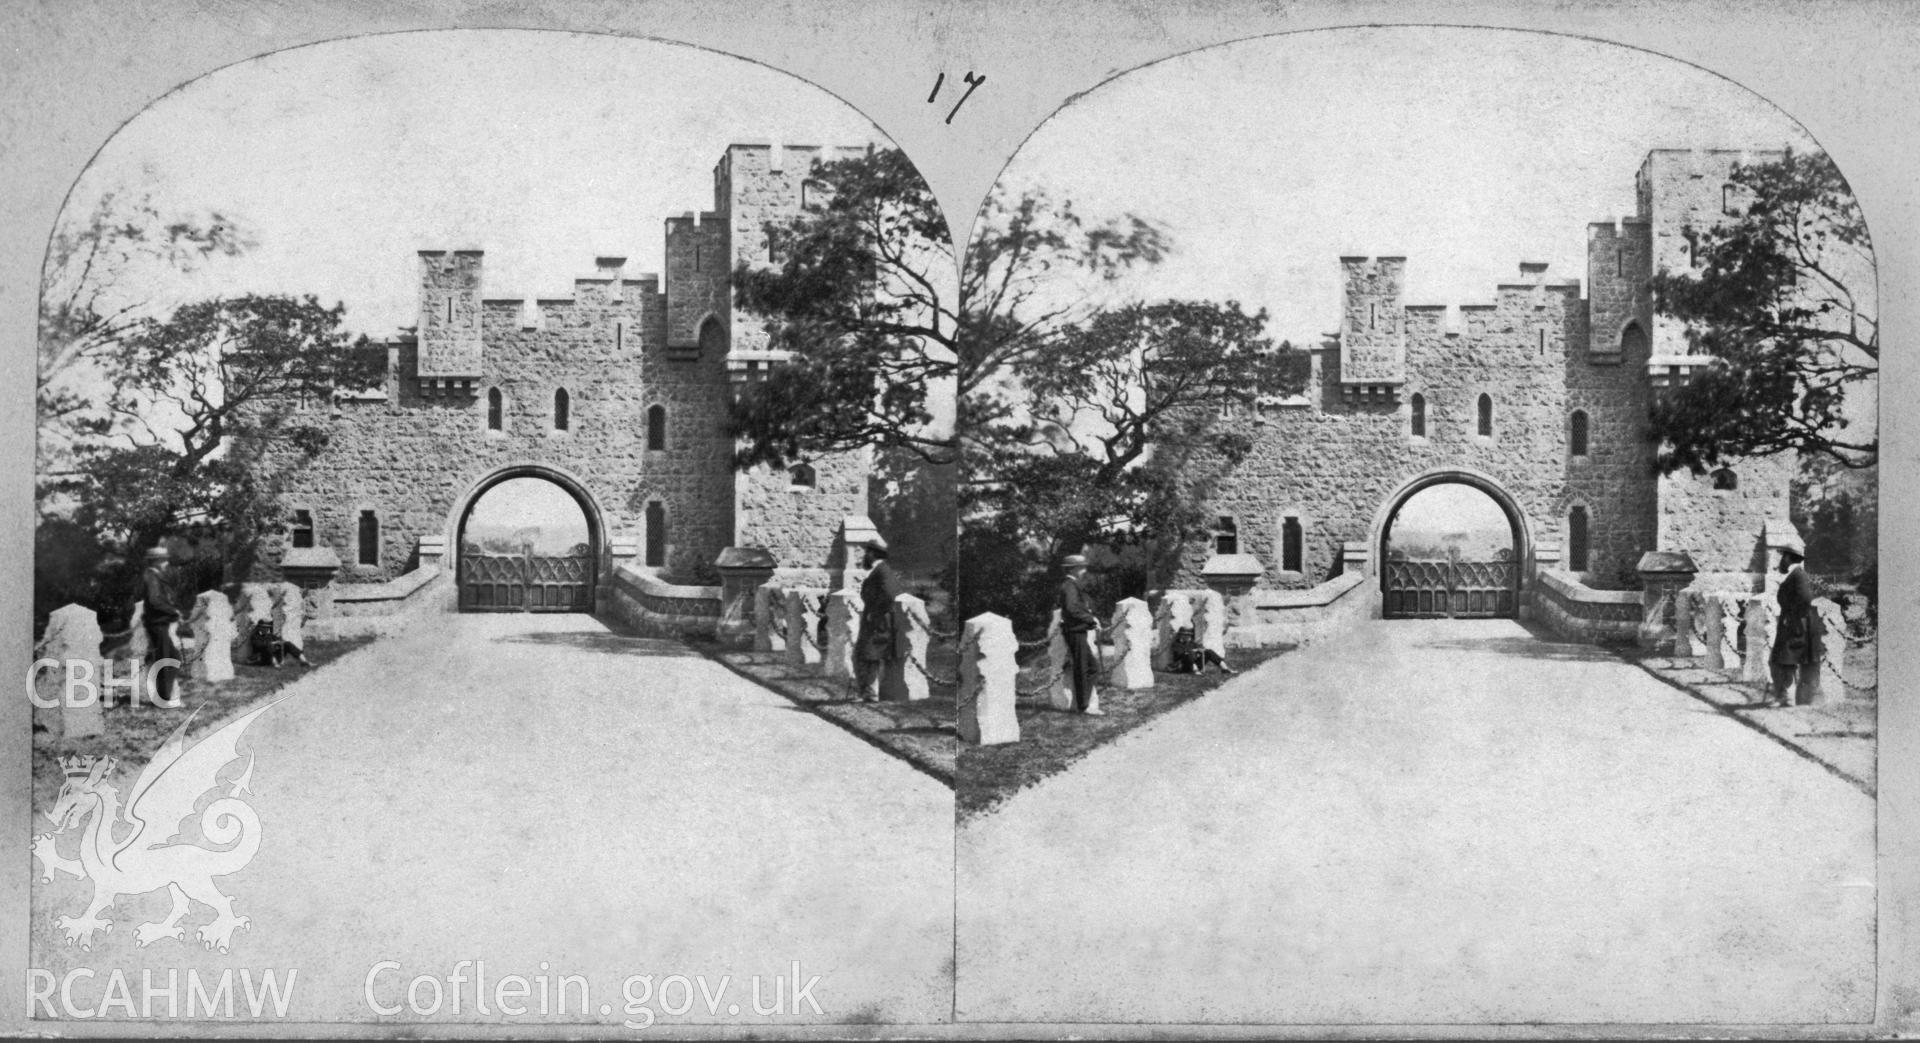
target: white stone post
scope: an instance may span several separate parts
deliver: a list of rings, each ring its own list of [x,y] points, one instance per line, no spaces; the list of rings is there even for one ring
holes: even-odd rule
[[[1844,613],[1838,604],[1829,599],[1819,598],[1812,603],[1824,626],[1825,632],[1821,639],[1820,662],[1810,695],[1815,705],[1830,706],[1843,702],[1846,698],[1845,677],[1845,659],[1847,644]]]
[[[304,650],[305,599],[303,589],[290,581],[271,585],[272,599],[272,619],[279,638],[292,647]]]
[[[797,670],[820,664],[823,660],[823,654],[817,643],[818,626],[822,596],[826,591],[816,588],[788,588],[785,593],[785,601],[787,636],[786,665]]]
[[[243,583],[241,587],[234,620],[236,629],[234,640],[236,645],[247,648],[246,658],[250,658],[250,643],[254,626],[263,620],[271,622],[273,615],[272,595],[266,583]]]
[[[1226,650],[1225,641],[1228,619],[1226,602],[1218,591],[1209,590],[1196,595],[1193,613],[1196,645],[1204,651],[1210,651],[1224,659]]]
[[[1762,594],[1749,597],[1746,602],[1745,621],[1746,652],[1741,677],[1743,681],[1771,684],[1770,660],[1771,648],[1777,628],[1778,606],[1773,596]]]
[[[1138,598],[1126,598],[1117,603],[1112,621],[1117,662],[1109,678],[1109,683],[1117,689],[1134,690],[1153,687],[1154,681],[1152,668],[1153,622],[1146,603]]]
[[[784,609],[784,590],[767,583],[755,591],[753,604],[755,633],[753,651],[785,653],[786,645],[779,621]]]
[[[1742,615],[1745,599],[1742,595],[1727,593],[1710,594],[1707,604],[1708,636],[1707,667],[1731,675],[1743,673],[1744,666],[1739,647],[1741,629],[1744,625]]]
[[[957,701],[957,730],[962,740],[982,746],[1018,742],[1020,735],[1016,711],[1017,643],[1010,621],[1003,617],[989,613],[966,620],[963,630],[959,668],[960,677]]]
[[[830,679],[849,680],[855,676],[855,652],[859,637],[863,603],[857,591],[845,589],[826,594],[827,642],[824,659],[823,676]]]
[[[190,618],[195,644],[189,660],[188,676],[196,680],[217,683],[233,679],[235,675],[232,659],[233,623],[232,607],[226,596],[217,589],[200,593],[196,599]]]
[[[1164,596],[1159,608],[1152,666],[1157,670],[1164,672],[1170,669],[1170,657],[1174,635],[1180,630],[1193,625],[1193,611],[1190,599],[1183,593],[1170,593]]]
[[[40,642],[34,650],[34,660],[49,659],[58,661],[58,665],[44,668],[34,676],[34,690],[42,702],[60,702],[59,708],[34,707],[33,716],[47,731],[36,740],[45,745],[67,739],[90,738],[104,734],[103,689],[100,683],[107,665],[101,661],[100,648],[103,637],[94,611],[78,604],[70,604],[53,612]],[[70,662],[83,662],[98,697],[82,706],[65,705]]]
[[[1673,656],[1683,658],[1694,658],[1706,655],[1706,624],[1707,606],[1704,592],[1683,588],[1675,593],[1675,633]]]
[[[129,632],[126,644],[120,648],[119,653],[122,657],[130,659],[137,663],[143,663],[151,650],[151,643],[144,626],[145,600],[135,603],[129,622]]]
[[[896,644],[906,646],[905,658],[888,658],[881,680],[880,697],[883,701],[916,701],[930,698],[929,681],[924,671],[928,666],[928,652],[930,640],[930,620],[923,600],[912,594],[897,595],[891,611]]]

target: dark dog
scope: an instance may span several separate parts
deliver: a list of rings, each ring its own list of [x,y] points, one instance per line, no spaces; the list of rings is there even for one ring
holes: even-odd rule
[[[1184,627],[1175,632],[1169,652],[1169,670],[1173,673],[1186,673],[1199,674],[1204,670],[1205,659],[1203,651],[1196,641],[1194,627]]]
[[[280,638],[270,621],[262,620],[254,624],[249,639],[252,656],[250,662],[256,665],[269,665],[278,669],[288,658],[303,664],[307,663],[300,648]]]

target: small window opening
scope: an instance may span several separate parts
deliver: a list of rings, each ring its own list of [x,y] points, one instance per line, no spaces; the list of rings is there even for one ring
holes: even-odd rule
[[[1303,571],[1303,528],[1300,517],[1289,515],[1284,517],[1282,524],[1282,571],[1297,572]]]
[[[1587,412],[1576,410],[1572,415],[1570,423],[1570,455],[1581,457],[1588,455],[1589,419]]]
[[[1237,526],[1235,519],[1230,516],[1219,516],[1216,522],[1214,536],[1214,550],[1216,555],[1230,555],[1238,553]]]
[[[293,520],[291,534],[291,546],[296,549],[307,549],[315,546],[315,528],[312,512],[305,509],[295,509],[293,513]]]
[[[655,405],[649,408],[647,416],[647,450],[652,451],[662,451],[666,449],[666,424],[667,416],[665,406]]]
[[[1483,437],[1491,437],[1493,433],[1493,402],[1490,395],[1482,393],[1478,401],[1478,434]]]

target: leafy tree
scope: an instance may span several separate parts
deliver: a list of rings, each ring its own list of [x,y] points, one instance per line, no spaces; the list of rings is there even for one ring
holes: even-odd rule
[[[744,443],[735,464],[784,466],[790,459],[869,446],[907,450],[932,463],[953,459],[953,434],[938,428],[928,391],[952,381],[956,325],[959,304],[951,286],[952,256],[945,220],[930,189],[900,151],[891,149],[815,165],[811,179],[823,188],[802,214],[768,230],[783,259],[776,267],[739,266],[734,281],[737,304],[767,320],[771,347],[791,352],[791,359],[741,391],[731,414],[731,429]]]
[[[149,194],[130,199],[125,192],[107,192],[86,213],[60,223],[50,241],[42,276],[38,374],[43,422],[84,406],[84,399],[55,390],[58,380],[82,360],[98,355],[135,332],[141,323],[164,312],[150,283],[154,274],[190,272],[211,258],[236,256],[254,245],[249,234],[237,220],[216,210],[203,215],[162,215]]]
[[[946,221],[933,194],[901,152],[890,149],[816,165],[811,179],[823,189],[803,213],[770,230],[782,260],[771,267],[743,265],[735,272],[736,302],[767,321],[772,346],[792,352],[792,359],[741,393],[732,414],[732,431],[746,443],[736,463],[783,465],[792,458],[869,446],[907,450],[928,463],[955,463],[964,443],[1011,410],[1004,392],[1016,370],[1043,355],[1051,337],[1089,311],[1083,298],[1059,295],[1074,277],[1108,281],[1134,266],[1158,261],[1165,248],[1160,231],[1138,217],[1090,225],[1068,206],[1031,193],[1009,204],[992,199],[983,211],[956,286]],[[944,401],[958,403],[953,430],[935,416]]]
[[[1023,420],[1011,412],[997,427],[1004,434],[977,455],[984,466],[967,499],[972,552],[1004,558],[1016,547],[1029,563],[1025,571],[965,592],[969,611],[1027,614],[1051,562],[1060,554],[1096,545],[1120,558],[1114,566],[1132,577],[1114,582],[1116,596],[1141,593],[1151,577],[1165,572],[1185,544],[1205,528],[1201,506],[1215,477],[1244,458],[1254,442],[1244,417],[1267,399],[1295,394],[1305,388],[1308,356],[1265,336],[1266,312],[1245,313],[1237,302],[1169,301],[1127,305],[1104,311],[1052,338],[1044,360],[1022,369]]]
[[[1877,457],[1877,437],[1851,434],[1845,408],[1849,392],[1877,377],[1878,348],[1873,259],[1866,223],[1838,169],[1826,154],[1787,152],[1779,160],[1736,168],[1730,179],[1750,201],[1743,212],[1720,227],[1695,231],[1693,269],[1660,273],[1651,281],[1659,312],[1687,322],[1698,350],[1717,361],[1697,371],[1689,383],[1659,398],[1651,409],[1652,435],[1661,445],[1657,464],[1665,474],[1683,467],[1700,474],[1731,457],[1797,452],[1823,453],[1850,467],[1866,466]]]
[[[96,598],[130,585],[132,564],[140,551],[169,535],[195,536],[226,553],[242,553],[255,533],[278,523],[272,483],[279,468],[296,464],[325,448],[332,394],[339,388],[362,388],[377,382],[385,370],[385,353],[350,340],[341,327],[343,306],[323,307],[313,297],[248,296],[191,303],[164,319],[146,319],[96,354],[111,391],[103,404],[106,416],[85,422],[99,437],[78,448],[74,468],[46,476],[43,491],[67,498],[73,506],[63,525],[75,527],[105,553],[110,570],[114,549],[120,553],[117,572],[91,589]]]

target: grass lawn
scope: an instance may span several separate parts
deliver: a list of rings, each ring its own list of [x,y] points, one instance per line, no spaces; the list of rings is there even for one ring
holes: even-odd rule
[[[1050,708],[1043,693],[1020,697],[1016,707],[1021,737],[1019,742],[985,747],[967,746],[960,755],[955,815],[962,822],[989,809],[1015,793],[1064,770],[1096,748],[1218,687],[1229,678],[1211,668],[1204,674],[1157,674],[1153,688],[1129,691],[1097,686],[1103,716],[1091,717]],[[1251,670],[1291,649],[1234,650],[1228,659],[1238,673]],[[1051,668],[1044,649],[1020,673],[1018,685],[1022,690],[1040,684]],[[1101,647],[1102,658],[1110,660],[1112,649]]]
[[[33,749],[33,805],[35,814],[50,809],[65,779],[58,762],[61,756],[107,756],[119,760],[114,776],[133,779],[172,730],[198,709],[188,740],[204,735],[224,722],[253,707],[307,673],[374,641],[372,637],[332,641],[309,640],[301,649],[312,666],[290,663],[278,669],[235,662],[235,678],[216,684],[181,678],[176,693],[184,704],[181,708],[131,707],[123,703],[105,711],[105,734],[97,737],[67,740]],[[45,829],[44,818],[34,828]]]
[[[956,688],[929,683],[930,698],[908,702],[861,703],[853,699],[848,681],[830,681],[818,675],[818,666],[799,671],[786,665],[784,653],[741,651],[707,641],[693,646],[748,679],[781,694],[950,786],[954,786],[959,743],[956,726]],[[934,641],[928,649],[929,671],[934,678],[949,679],[955,677],[957,650],[948,642]]]

